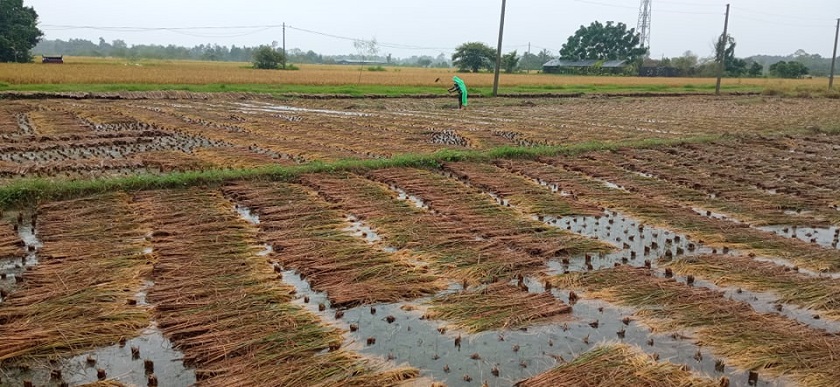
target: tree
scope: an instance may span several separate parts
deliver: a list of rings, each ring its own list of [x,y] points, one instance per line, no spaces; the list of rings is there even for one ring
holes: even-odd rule
[[[501,59],[501,65],[503,69],[504,69],[506,73],[512,73],[516,70],[520,60],[516,50],[512,52],[504,55],[503,55]]]
[[[777,77],[786,78],[798,78],[804,75],[808,74],[808,68],[804,65],[798,62],[794,61],[787,62],[781,61],[770,66],[769,69],[770,74]]]
[[[624,23],[613,24],[611,20],[605,24],[595,21],[588,27],[581,26],[573,36],[569,37],[567,42],[561,48],[560,53],[561,59],[572,60],[583,60],[587,59],[606,60],[626,60],[630,62],[635,62],[647,53],[647,50],[640,45],[640,34],[636,33],[634,29],[628,29]]]
[[[697,66],[699,62],[699,57],[690,51],[686,51],[681,57],[671,58],[671,65],[676,68],[680,70],[680,74],[684,76],[689,76],[694,74]]]
[[[520,60],[519,64],[521,69],[528,70],[541,70],[544,64],[550,60],[554,59],[549,51],[544,49],[538,54],[525,53]]]
[[[748,71],[748,75],[751,77],[759,77],[763,76],[764,66],[757,62],[753,62]]]
[[[459,71],[467,71],[478,72],[481,68],[493,70],[497,51],[483,43],[477,42],[467,42],[458,47],[452,57],[453,65],[459,68]]]
[[[721,35],[717,42],[715,49],[718,64],[723,59],[725,76],[736,77],[744,76],[747,72],[747,65],[746,61],[735,57],[735,51],[736,43],[734,38],[730,34],[725,37]]]
[[[33,7],[23,7],[23,0],[2,0],[0,3],[0,62],[15,62],[24,63],[29,62],[33,59],[30,51],[41,39],[43,32],[37,28],[37,22],[38,16]]]
[[[278,69],[281,65],[285,65],[285,55],[281,52],[277,51],[273,48],[269,46],[263,45],[256,50],[253,55],[253,64],[255,69]]]

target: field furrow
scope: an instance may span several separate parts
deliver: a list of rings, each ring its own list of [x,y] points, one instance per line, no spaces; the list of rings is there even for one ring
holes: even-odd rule
[[[726,358],[731,365],[775,376],[787,376],[807,386],[834,386],[840,378],[840,370],[836,365],[836,350],[840,344],[840,338],[820,330],[815,330],[778,315],[757,313],[747,304],[728,300],[720,293],[700,288],[694,288],[669,279],[655,277],[649,270],[620,267],[588,273],[575,273],[554,278],[554,285],[563,288],[581,289],[588,292],[585,297],[597,298],[636,309],[636,315],[655,329],[661,331],[692,331],[701,345],[710,347],[715,353]]]
[[[347,220],[348,214],[339,212],[312,192],[299,185],[254,183],[227,186],[224,191],[240,205],[248,208],[260,217],[261,238],[278,252],[278,258],[284,267],[299,272],[312,284],[314,289],[327,293],[333,306],[353,306],[365,303],[390,302],[432,294],[443,287],[443,283],[425,268],[412,264],[412,254],[397,254],[373,247],[347,230],[352,224]]]
[[[155,284],[148,297],[156,305],[156,316],[161,328],[185,354],[185,363],[195,366],[199,385],[211,386],[358,385],[392,385],[414,376],[417,371],[410,369],[378,372],[358,356],[337,348],[343,340],[340,332],[323,324],[317,317],[290,303],[293,288],[278,281],[265,257],[258,255],[257,230],[238,217],[229,201],[216,191],[187,190],[183,191],[151,192],[139,194],[136,208],[153,231],[152,242],[158,258],[153,277]]]

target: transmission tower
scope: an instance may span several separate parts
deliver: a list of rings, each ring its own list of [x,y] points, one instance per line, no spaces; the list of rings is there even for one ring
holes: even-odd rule
[[[637,30],[641,36],[640,42],[643,47],[649,49],[650,45],[650,38],[651,16],[651,0],[641,0]]]

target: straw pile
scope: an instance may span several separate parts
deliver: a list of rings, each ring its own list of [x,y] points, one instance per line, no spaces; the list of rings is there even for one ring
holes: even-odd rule
[[[148,271],[147,256],[142,255],[143,235],[128,205],[128,196],[117,193],[47,204],[38,209],[39,234],[44,245],[39,254],[40,264],[25,274],[23,284],[0,307],[0,334],[3,344],[0,348],[0,364],[21,363],[32,357],[57,358],[116,343],[119,339],[134,337],[149,324],[149,316],[146,310],[127,303],[140,288],[144,272]]]
[[[589,273],[578,273],[557,277],[554,282],[557,287],[586,289],[592,297],[639,309],[636,315],[656,330],[696,330],[698,344],[709,347],[714,352],[727,358],[727,363],[749,370],[760,370],[771,375],[788,376],[804,385],[813,386],[836,386],[836,381],[840,379],[840,371],[835,360],[837,348],[840,348],[840,338],[824,331],[810,328],[780,315],[757,313],[747,304],[726,299],[723,294],[706,289],[689,287],[674,280],[654,277],[649,270],[623,267]]]
[[[452,322],[454,326],[464,329],[471,333],[500,329],[513,329],[561,320],[571,312],[572,308],[548,293],[532,294],[506,283],[496,283],[467,291],[436,297],[430,303],[430,307],[424,317],[431,319],[439,319]]]
[[[720,387],[719,383],[709,379],[700,377],[672,363],[655,361],[649,356],[637,349],[627,345],[617,344],[607,344],[594,349],[580,356],[571,362],[539,375],[516,384],[517,387],[633,387],[641,386],[656,387]]]
[[[325,352],[331,347],[344,341],[339,332],[322,324],[317,317],[290,303],[292,288],[277,281],[265,258],[257,255],[256,230],[236,215],[230,203],[219,192],[194,189],[186,191],[148,192],[139,195],[136,207],[154,231],[152,240],[158,259],[154,272],[155,284],[148,297],[156,306],[156,317],[162,330],[185,355],[185,364],[195,367],[199,384],[207,386],[392,385],[417,375],[417,370],[406,369],[378,372],[355,354],[341,350]]]
[[[316,290],[326,292],[334,306],[352,306],[364,303],[390,302],[432,294],[445,286],[427,270],[408,263],[405,259],[374,248],[361,239],[344,230],[349,226],[344,215],[303,187],[290,184],[268,184],[256,183],[249,185],[234,185],[226,187],[225,191],[239,203],[256,211],[260,217],[261,238],[270,243],[278,253],[277,257],[285,268],[296,270],[306,278]]]

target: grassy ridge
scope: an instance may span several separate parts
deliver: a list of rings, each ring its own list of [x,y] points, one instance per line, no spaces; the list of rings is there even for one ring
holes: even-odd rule
[[[180,172],[161,175],[144,174],[125,177],[101,178],[86,180],[41,178],[28,178],[15,181],[0,187],[0,208],[8,208],[27,203],[56,200],[119,190],[129,191],[170,188],[183,188],[200,185],[212,185],[234,180],[266,180],[289,181],[303,174],[327,172],[368,170],[395,167],[437,167],[443,162],[468,161],[484,161],[498,159],[532,159],[542,156],[580,153],[599,150],[611,150],[626,147],[645,147],[688,143],[709,142],[719,137],[715,136],[701,136],[676,140],[650,139],[621,143],[589,142],[557,147],[502,147],[481,151],[463,151],[445,150],[429,154],[406,154],[387,159],[363,160],[343,160],[335,162],[326,162],[316,161],[298,166],[282,166],[278,165],[248,169],[233,169]]]

